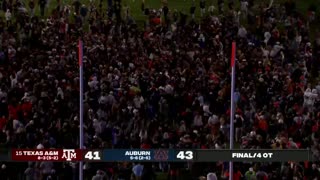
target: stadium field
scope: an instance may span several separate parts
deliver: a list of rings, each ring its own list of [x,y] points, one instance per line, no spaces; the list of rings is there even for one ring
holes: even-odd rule
[[[181,11],[182,11],[186,13],[189,13],[192,2],[192,0],[168,0],[168,5],[170,10],[178,9],[176,10]],[[141,1],[143,0],[123,0],[123,2],[128,4],[131,8],[131,12],[133,16],[134,17],[139,20],[143,18],[145,18],[144,17],[141,12]],[[302,12],[306,12],[306,11],[311,4],[315,2],[313,1],[306,1],[296,0],[297,8]],[[160,8],[162,4],[162,0],[145,0],[145,6],[149,8],[152,8],[156,9]],[[212,4],[216,7],[217,7],[217,0],[206,0],[206,5],[207,7]],[[197,7],[196,12],[196,16],[199,17],[200,11],[199,7]],[[275,4],[283,2],[285,2],[285,0],[275,0],[274,3]],[[199,6],[199,1],[201,0],[195,0],[196,2],[196,6]],[[261,0],[261,2],[265,1],[265,3],[269,4],[269,0]],[[236,0],[234,1],[237,2],[237,7],[240,7],[238,2],[240,1]],[[256,4],[260,2],[255,0]],[[225,0],[225,2],[228,2],[228,0]],[[216,9],[216,13],[218,13],[217,11]],[[224,4],[226,4],[227,7],[227,3]]]
[[[122,5],[123,7],[127,5],[130,7],[130,12],[133,17],[136,21],[143,21],[145,18],[141,10],[141,6],[142,0],[122,0]],[[191,6],[192,0],[168,0],[168,4],[169,8],[171,11],[175,9],[179,11],[182,11],[188,14]],[[296,5],[297,9],[299,9],[301,13],[306,14],[306,12],[308,8],[311,4],[316,4],[320,2],[319,0],[304,1],[300,0],[293,0],[296,1]],[[161,8],[162,2],[161,0],[145,0],[145,7],[153,9],[157,9]],[[55,0],[49,0],[49,2],[47,14],[53,10],[57,5],[57,1]],[[207,0],[206,2],[207,6],[211,5],[212,3],[216,8],[217,4],[217,0]],[[64,4],[72,4],[73,0],[62,0],[63,5]],[[86,5],[90,4],[90,0],[81,0],[80,2]],[[102,0],[104,11],[107,7],[107,0]],[[285,2],[287,0],[274,0],[274,4],[277,4]],[[196,15],[199,17],[200,12],[199,7],[196,10]],[[100,0],[93,0],[97,6],[100,2]],[[263,1],[267,4],[269,4],[269,0],[261,0],[261,2]],[[199,6],[199,0],[195,0],[196,2],[196,6]],[[37,7],[37,11],[35,12],[39,13],[39,7]],[[28,0],[24,0],[24,1],[27,5]],[[238,3],[240,1],[236,0],[234,0]],[[260,3],[256,1],[256,4]],[[226,2],[229,0],[225,0]],[[218,13],[217,10],[216,13]]]

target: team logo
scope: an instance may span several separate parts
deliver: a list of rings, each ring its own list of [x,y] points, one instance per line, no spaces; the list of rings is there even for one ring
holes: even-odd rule
[[[168,150],[155,150],[154,153],[154,159],[157,161],[164,161],[168,160],[168,155],[169,157],[168,152]]]
[[[76,153],[74,149],[63,149],[63,152],[62,159],[65,159],[67,161],[71,161],[72,159],[76,159],[77,157],[76,158]]]

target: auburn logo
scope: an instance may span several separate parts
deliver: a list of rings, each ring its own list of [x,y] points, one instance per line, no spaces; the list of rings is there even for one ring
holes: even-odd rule
[[[155,150],[154,153],[154,159],[158,161],[164,161],[168,160],[168,150]]]

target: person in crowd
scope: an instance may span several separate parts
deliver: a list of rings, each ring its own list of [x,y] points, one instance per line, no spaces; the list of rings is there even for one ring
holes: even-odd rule
[[[12,15],[9,8],[8,10],[7,8],[6,14],[5,12],[6,24],[8,28],[11,24]]]
[[[191,18],[194,19],[195,19],[195,11],[196,9],[195,0],[192,0],[192,4],[190,10]]]
[[[30,16],[31,18],[34,17],[35,13],[35,4],[34,0],[30,0],[28,5],[29,5]]]
[[[104,180],[106,175],[106,173],[104,171],[100,170],[98,170],[95,176],[92,177],[92,180]]]
[[[10,177],[8,173],[7,168],[5,164],[3,164],[1,165],[0,174],[1,178],[5,180],[9,180]]]
[[[200,0],[200,14],[202,18],[205,14],[206,12],[206,0]]]
[[[139,163],[138,163],[134,165],[132,169],[133,174],[135,179],[138,180],[140,180],[142,176],[143,170],[143,165],[142,165]]]
[[[28,162],[28,167],[25,171],[24,173],[27,180],[31,180],[40,179],[41,177],[39,169],[36,166],[35,168],[35,164],[30,162],[29,164]]]
[[[40,10],[40,14],[43,18],[45,14],[45,10],[47,3],[47,1],[45,0],[39,0],[38,4],[39,3]]]

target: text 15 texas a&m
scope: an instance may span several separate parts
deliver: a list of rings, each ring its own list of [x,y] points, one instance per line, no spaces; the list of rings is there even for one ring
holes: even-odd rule
[[[81,161],[83,156],[82,150],[78,149],[12,149],[11,154],[11,160],[16,161]]]

